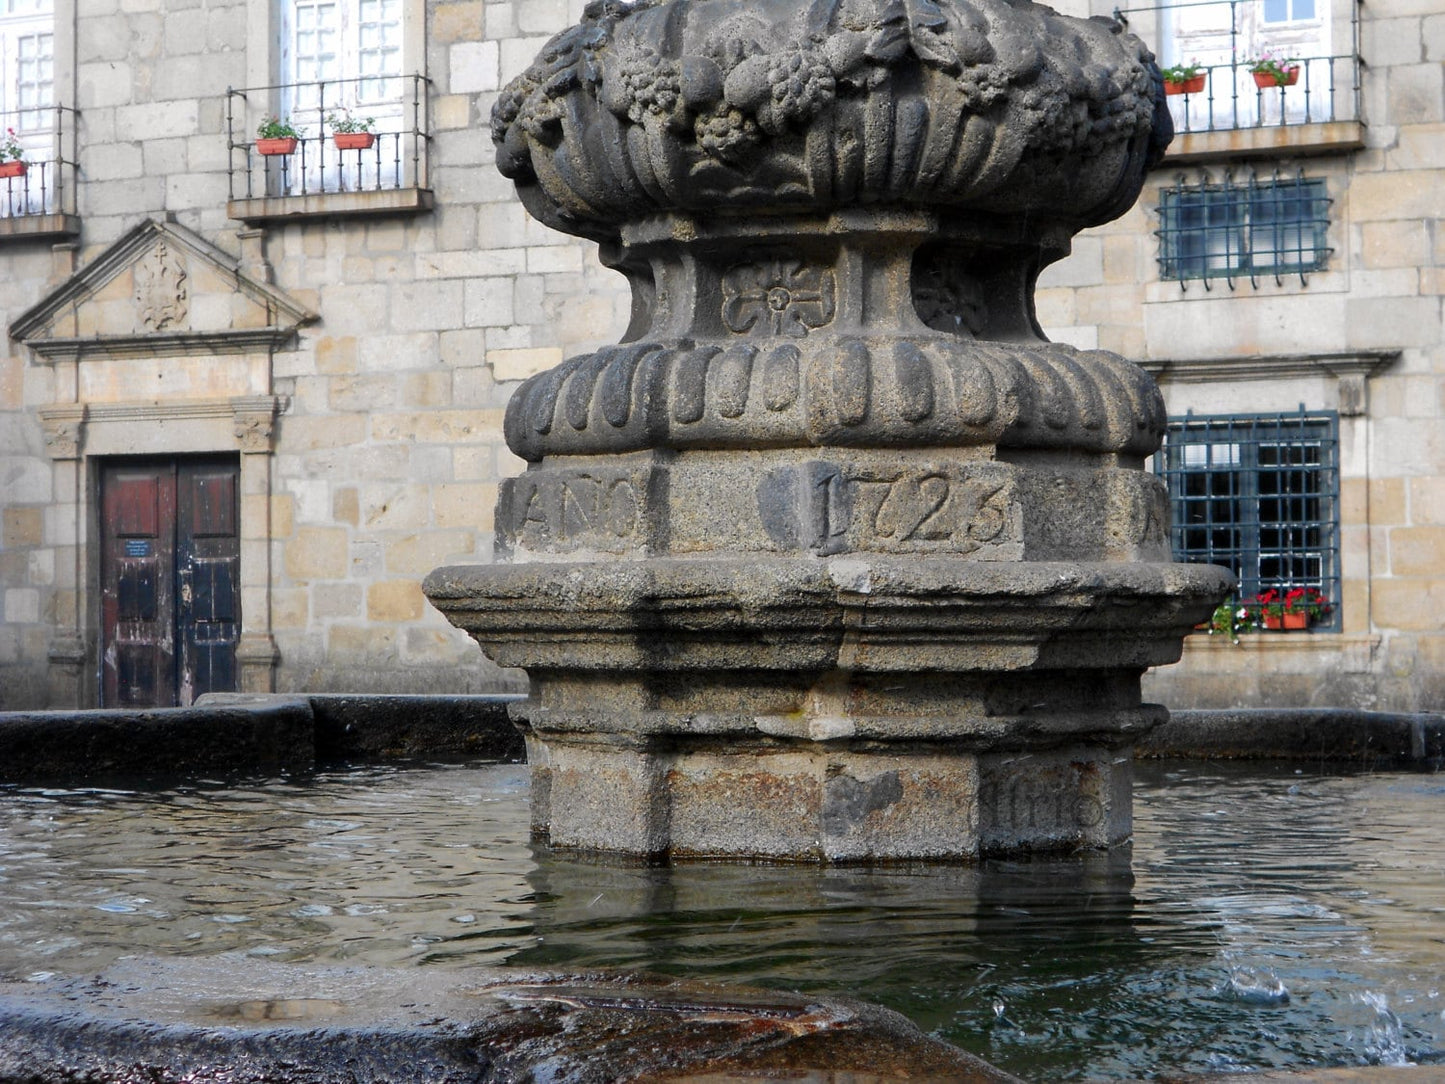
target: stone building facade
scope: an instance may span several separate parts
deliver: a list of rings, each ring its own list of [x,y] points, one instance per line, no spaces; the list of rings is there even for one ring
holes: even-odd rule
[[[1445,355],[1441,298],[1445,283],[1445,6],[1438,0],[1390,0],[1362,5],[1316,0],[1260,0],[1171,9],[1142,5],[1123,14],[1167,66],[1195,62],[1207,79],[1203,90],[1170,97],[1178,135],[1131,214],[1077,241],[1072,256],[1045,272],[1038,295],[1039,318],[1052,337],[1119,351],[1156,373],[1171,414],[1175,552],[1233,554],[1246,597],[1274,586],[1318,588],[1331,607],[1308,630],[1191,636],[1182,662],[1146,677],[1145,696],[1177,706],[1324,705],[1390,710],[1438,710],[1445,698]],[[1246,60],[1266,54],[1293,59],[1295,83],[1256,87]]]
[[[490,560],[497,483],[522,469],[501,438],[502,408],[520,379],[621,336],[630,310],[622,278],[600,266],[595,249],[533,223],[493,167],[488,117],[501,85],[528,65],[551,34],[581,16],[582,0],[53,0],[36,0],[24,20],[0,21],[0,41],[16,54],[0,104],[30,163],[22,178],[0,178],[0,311],[10,336],[0,372],[0,708],[184,701],[208,688],[292,691],[478,691],[516,687],[424,602],[419,581],[439,564]],[[1175,532],[1195,548],[1228,537],[1253,586],[1311,584],[1325,593],[1331,611],[1306,632],[1191,637],[1183,663],[1148,678],[1151,696],[1172,704],[1266,703],[1428,709],[1445,693],[1445,469],[1440,218],[1445,189],[1445,15],[1440,0],[1382,0],[1363,7],[1320,0],[1244,0],[1225,7],[1235,52],[1220,51],[1219,26],[1144,7],[1125,15],[1168,64],[1199,54],[1218,93],[1175,100],[1183,133],[1128,217],[1082,236],[1040,284],[1038,318],[1052,337],[1141,359],[1157,373],[1179,425],[1178,484],[1212,529]],[[1254,93],[1236,60],[1243,40],[1309,56],[1297,85]],[[1260,529],[1262,479],[1300,525],[1285,564]],[[290,156],[260,157],[256,129],[268,113],[293,118],[302,140]],[[373,118],[378,140],[365,151],[335,151],[326,117]],[[1266,211],[1283,261],[1240,263],[1240,245],[1262,254]],[[1189,428],[1186,415],[1238,429]]]

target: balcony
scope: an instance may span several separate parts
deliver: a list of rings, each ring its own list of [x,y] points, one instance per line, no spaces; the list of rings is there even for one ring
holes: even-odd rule
[[[427,78],[419,74],[277,85],[227,91],[226,117],[229,152],[229,217],[252,224],[308,218],[420,214],[432,209]],[[301,134],[289,154],[261,154],[254,134],[263,116],[284,115]],[[374,140],[364,149],[339,149],[328,119],[340,114],[373,121]]]
[[[1161,67],[1189,63],[1206,74],[1202,89],[1167,97],[1177,134],[1167,158],[1174,163],[1211,158],[1316,154],[1362,148],[1361,91],[1356,5],[1349,4],[1349,16],[1332,19],[1326,7],[1331,0],[1190,0],[1114,10],[1114,17],[1145,39],[1159,56]],[[1287,61],[1297,71],[1290,85],[1256,82],[1250,59],[1268,54]],[[1330,49],[1339,37],[1348,40],[1349,51]]]
[[[79,220],[76,210],[76,111],[66,106],[47,106],[0,113],[0,131],[10,132],[23,151],[24,172],[0,178],[0,242],[24,239],[63,239],[79,235]]]

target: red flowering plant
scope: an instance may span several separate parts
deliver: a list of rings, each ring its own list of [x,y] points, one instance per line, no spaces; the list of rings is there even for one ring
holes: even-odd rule
[[[1311,620],[1319,620],[1327,614],[1331,607],[1324,595],[1315,587],[1298,587],[1286,592],[1283,599],[1283,612],[1289,614],[1306,613]]]
[[[1246,606],[1251,623],[1270,629],[1279,629],[1287,616],[1298,618],[1302,616],[1308,621],[1318,621],[1330,612],[1331,605],[1321,591],[1313,587],[1297,587],[1282,590],[1271,588],[1256,595],[1247,601]],[[1303,627],[1292,622],[1289,627]]]
[[[1284,596],[1276,589],[1269,589],[1254,596],[1245,602],[1251,621],[1257,625],[1264,624],[1266,620],[1276,622],[1284,611]]]

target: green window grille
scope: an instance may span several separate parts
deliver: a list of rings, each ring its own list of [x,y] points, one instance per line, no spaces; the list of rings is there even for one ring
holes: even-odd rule
[[[1160,191],[1159,263],[1161,279],[1178,281],[1203,280],[1208,289],[1212,280],[1223,278],[1233,287],[1235,279],[1271,276],[1281,283],[1284,276],[1298,274],[1305,284],[1307,273],[1325,268],[1332,249],[1327,245],[1329,199],[1324,180],[1305,178],[1302,173],[1291,177],[1278,174],[1262,182],[1254,173],[1241,183],[1226,173],[1223,181],[1186,185],[1182,176],[1174,186]]]
[[[1231,569],[1240,580],[1239,597],[1248,598],[1272,588],[1285,592],[1296,587],[1317,588],[1332,606],[1323,628],[1340,627],[1338,416],[1335,412],[1304,412],[1299,413],[1172,417],[1169,421],[1164,445],[1155,458],[1155,469],[1167,484],[1171,501],[1171,544],[1176,561],[1217,564]]]

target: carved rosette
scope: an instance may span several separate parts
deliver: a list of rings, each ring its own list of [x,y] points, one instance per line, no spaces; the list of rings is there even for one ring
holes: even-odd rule
[[[241,452],[248,454],[270,454],[272,447],[276,416],[283,406],[283,400],[273,396],[234,397],[230,402],[233,421],[233,432]]]
[[[87,407],[83,404],[66,404],[41,408],[39,413],[44,435],[46,454],[56,460],[71,460],[79,458],[84,425],[87,415]]]

